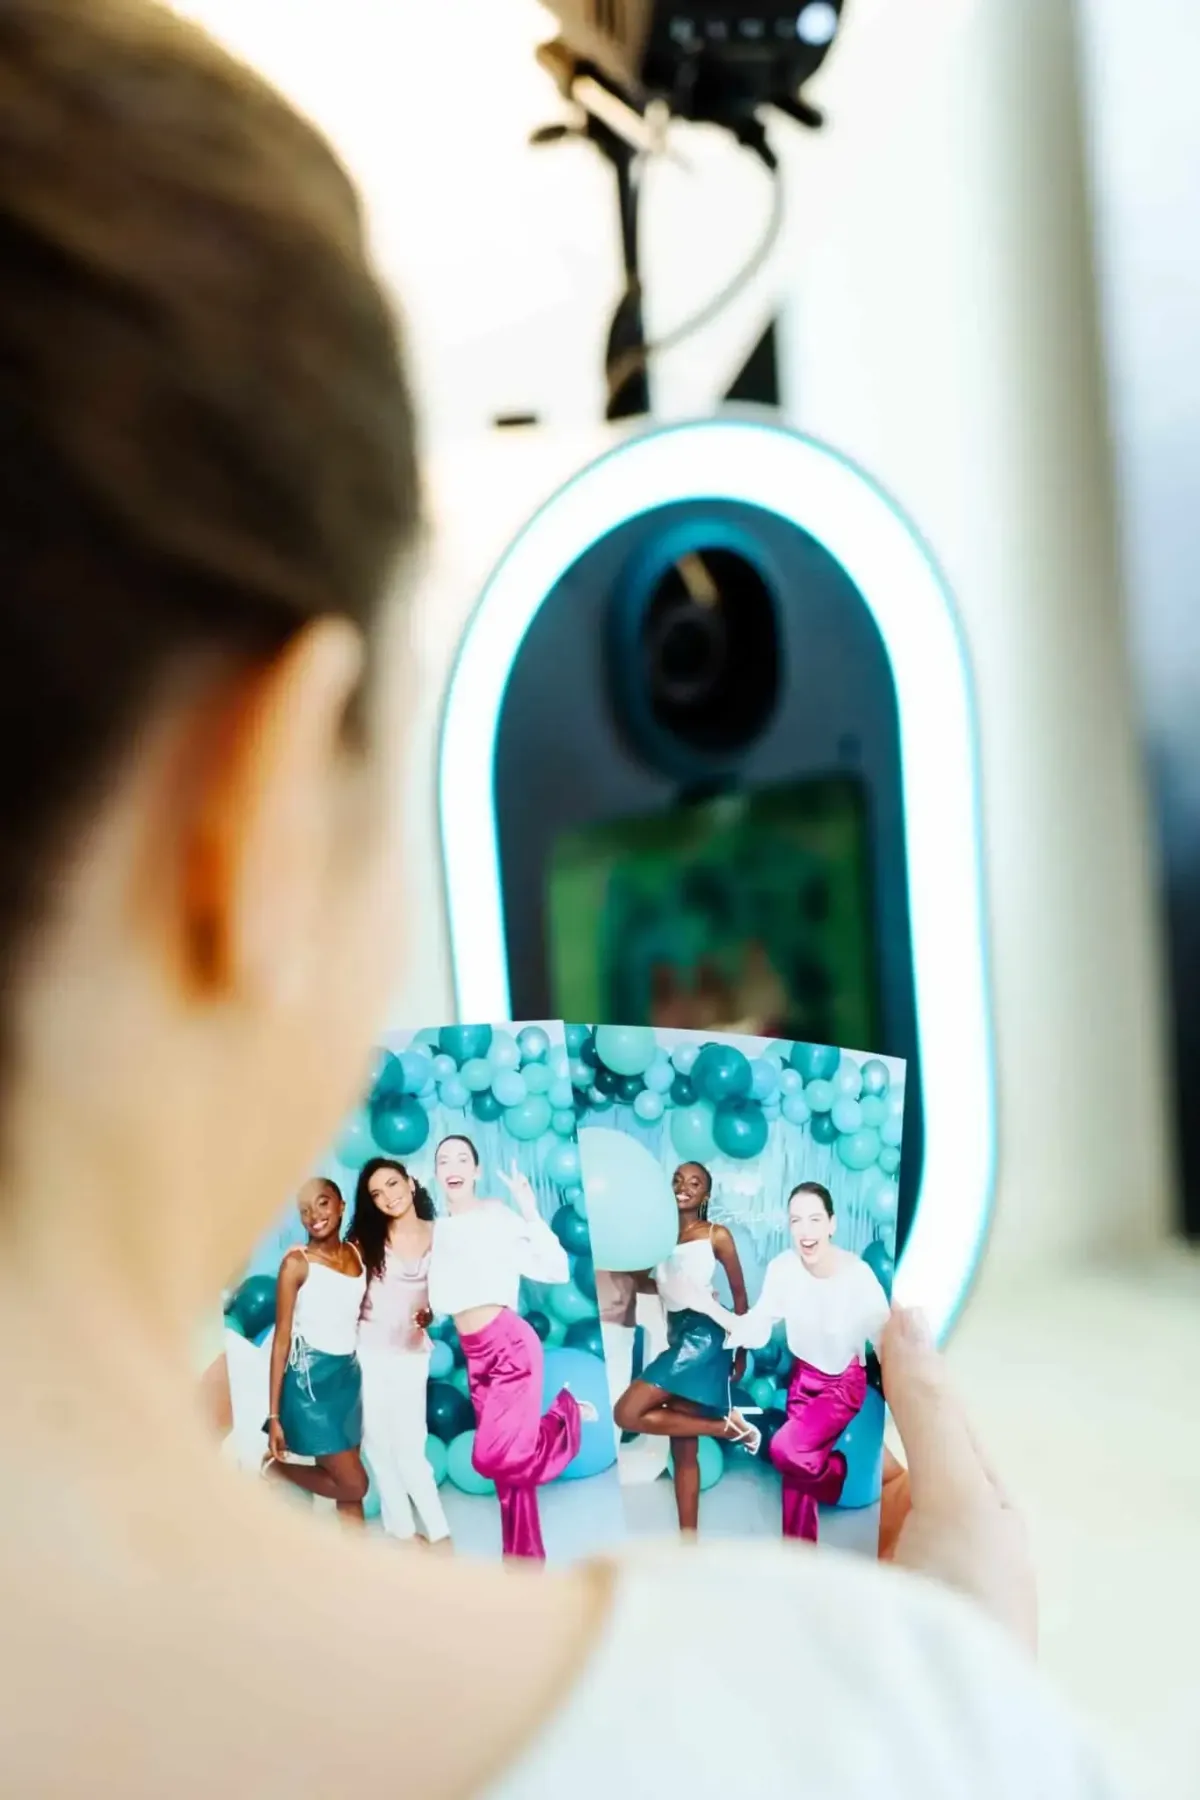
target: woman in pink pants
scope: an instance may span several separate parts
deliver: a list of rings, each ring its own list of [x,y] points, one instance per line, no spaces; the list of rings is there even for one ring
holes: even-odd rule
[[[872,1269],[859,1257],[833,1244],[836,1222],[830,1191],[817,1182],[803,1182],[792,1191],[787,1208],[791,1246],[768,1265],[760,1298],[744,1316],[724,1313],[729,1345],[754,1349],[766,1345],[777,1322],[785,1325],[788,1346],[796,1361],[787,1397],[787,1418],[771,1442],[770,1454],[783,1482],[782,1535],[817,1542],[819,1506],[838,1503],[846,1478],[846,1458],[833,1447],[863,1405],[867,1388],[865,1361],[867,1343],[878,1344],[890,1313],[890,1303]]]
[[[521,1277],[555,1285],[571,1279],[568,1255],[539,1213],[532,1187],[515,1166],[504,1179],[515,1205],[479,1197],[475,1191],[480,1173],[479,1153],[469,1138],[451,1135],[438,1144],[433,1170],[446,1210],[435,1222],[429,1273],[429,1303],[434,1314],[452,1316],[465,1354],[469,1389],[477,1420],[472,1462],[479,1473],[496,1484],[504,1555],[544,1561],[536,1487],[559,1476],[579,1451],[582,1422],[596,1419],[595,1409],[563,1389],[544,1414],[542,1408],[544,1361],[541,1340],[517,1310]]]

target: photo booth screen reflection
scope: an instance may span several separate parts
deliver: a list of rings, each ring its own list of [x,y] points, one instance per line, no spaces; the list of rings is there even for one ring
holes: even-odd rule
[[[560,1016],[779,1035],[811,1042],[872,1044],[909,1065],[897,1298],[926,1308],[939,1335],[950,1327],[978,1261],[993,1189],[994,1107],[979,858],[979,795],[970,680],[952,600],[919,536],[868,477],[831,451],[763,416],[739,413],[673,427],[610,430],[589,456],[520,456],[513,438],[498,440],[495,470],[513,464],[502,501],[490,495],[491,560],[460,633],[446,692],[437,774],[450,962],[458,1017]]]

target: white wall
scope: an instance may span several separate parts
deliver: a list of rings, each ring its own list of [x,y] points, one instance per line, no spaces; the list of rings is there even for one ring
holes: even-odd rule
[[[1003,1191],[990,1266],[999,1276],[1050,1252],[1067,1258],[1158,1233],[1166,1210],[1157,989],[1140,795],[1113,549],[1105,416],[1099,383],[1067,0],[856,0],[820,90],[833,122],[823,138],[780,128],[791,205],[784,244],[769,276],[729,319],[664,363],[657,392],[665,413],[707,407],[755,334],[775,285],[789,297],[785,366],[795,419],[865,464],[918,520],[959,593],[979,688],[1002,1113]],[[616,292],[614,207],[604,170],[583,147],[529,151],[528,131],[555,114],[555,97],[532,59],[542,17],[527,0],[191,0],[189,6],[291,91],[334,136],[367,190],[382,263],[403,297],[431,444],[444,448],[503,410],[533,410],[564,426],[597,416],[602,331]],[[715,289],[762,228],[763,175],[724,141],[691,132],[679,142],[694,168],[655,174],[646,215],[653,326],[670,325]]]

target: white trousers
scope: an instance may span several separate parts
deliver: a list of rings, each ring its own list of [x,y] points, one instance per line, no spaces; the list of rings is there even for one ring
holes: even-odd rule
[[[432,1470],[425,1454],[427,1392],[431,1357],[428,1352],[399,1353],[359,1348],[363,1387],[364,1452],[379,1491],[383,1530],[392,1537],[410,1540],[417,1531],[414,1510],[430,1543],[450,1537],[450,1531]]]

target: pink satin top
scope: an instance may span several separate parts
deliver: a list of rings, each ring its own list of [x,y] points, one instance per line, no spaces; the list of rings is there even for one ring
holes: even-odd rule
[[[428,1336],[414,1321],[414,1315],[428,1307],[428,1275],[431,1252],[427,1252],[417,1263],[407,1264],[390,1252],[386,1257],[382,1277],[368,1284],[360,1316],[359,1345],[369,1351],[380,1350],[395,1353],[423,1353],[429,1350]]]

